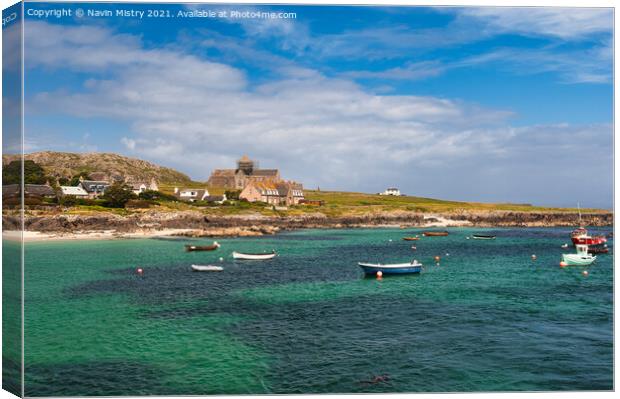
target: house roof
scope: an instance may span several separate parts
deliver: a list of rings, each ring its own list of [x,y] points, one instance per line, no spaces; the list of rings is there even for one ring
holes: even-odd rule
[[[130,187],[131,185],[132,189],[137,190],[141,188],[141,186],[145,186],[147,189],[150,185],[151,184],[144,182],[132,182],[134,183],[130,183]]]
[[[290,185],[289,185],[285,183],[280,183],[276,185],[278,192],[280,196],[287,196],[289,192],[291,189]]]
[[[234,170],[236,169],[216,169],[212,171],[212,176],[234,176],[236,171]]]
[[[243,155],[239,161],[242,162],[251,162],[251,160],[247,155]]]
[[[3,185],[2,188],[2,195],[4,196],[17,195],[20,193],[20,185],[16,184],[11,184],[9,185]]]
[[[279,173],[278,169],[256,169],[252,171],[252,175],[259,176],[277,176]]]
[[[63,195],[85,196],[89,194],[80,186],[60,186]]]
[[[25,193],[27,194],[40,195],[56,195],[55,191],[54,190],[51,186],[47,185],[30,184],[26,184],[25,187]]]
[[[97,190],[97,186],[103,186],[104,189],[111,185],[110,184],[110,183],[106,181],[100,181],[84,180],[80,182],[82,187],[88,192],[94,192]]]

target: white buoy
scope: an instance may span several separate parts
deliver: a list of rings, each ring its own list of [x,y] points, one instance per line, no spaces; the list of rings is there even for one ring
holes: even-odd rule
[[[223,262],[224,260],[223,256],[222,258],[221,256],[219,259],[220,262]]]

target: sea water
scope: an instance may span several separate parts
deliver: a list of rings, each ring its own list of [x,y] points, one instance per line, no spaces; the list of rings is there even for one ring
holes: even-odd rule
[[[311,393],[608,390],[613,389],[613,249],[588,267],[558,267],[562,253],[574,251],[560,246],[570,241],[568,228],[472,229],[454,228],[447,237],[423,237],[418,241],[402,241],[402,237],[420,233],[414,229],[301,230],[266,237],[218,239],[222,248],[212,252],[184,252],[184,244],[209,244],[209,239],[151,239],[41,242],[25,245],[25,392],[27,396],[140,395]],[[356,262],[402,263],[415,259],[425,264],[422,274],[366,279]],[[268,261],[233,261],[231,251],[261,252],[276,249],[278,257]],[[217,264],[225,268],[219,273],[192,273],[190,264]],[[466,239],[474,233],[497,235],[496,241]]]

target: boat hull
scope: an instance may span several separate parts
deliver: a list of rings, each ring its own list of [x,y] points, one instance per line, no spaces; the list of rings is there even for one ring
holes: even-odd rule
[[[606,237],[600,236],[596,236],[594,237],[571,237],[571,239],[574,245],[586,245],[590,246],[601,245],[605,244],[607,241]]]
[[[420,239],[417,237],[403,237],[402,240],[409,241],[416,241]]]
[[[604,254],[609,252],[609,248],[605,245],[606,246],[599,246],[589,247],[588,249],[588,253],[593,254]]]
[[[219,245],[199,246],[189,245],[185,245],[185,247],[186,251],[190,252],[197,251],[213,251],[218,249]]]
[[[421,272],[422,268],[422,264],[405,264],[398,266],[368,264],[362,263],[357,263],[366,275],[376,275],[380,271],[383,275],[396,274],[416,274]]]
[[[216,272],[223,271],[223,267],[210,265],[191,265],[193,271],[202,272]]]
[[[448,236],[450,234],[446,231],[439,231],[437,232],[431,231],[429,232],[423,232],[422,234],[427,237]]]
[[[241,260],[265,260],[272,259],[277,255],[274,251],[274,253],[262,254],[246,254],[235,252],[233,252],[232,255],[234,259]]]
[[[478,235],[473,235],[472,237],[473,239],[484,240],[492,240],[496,239],[496,236],[492,236]]]
[[[596,256],[588,256],[577,254],[562,254],[562,261],[570,266],[587,266],[591,264],[596,260]]]

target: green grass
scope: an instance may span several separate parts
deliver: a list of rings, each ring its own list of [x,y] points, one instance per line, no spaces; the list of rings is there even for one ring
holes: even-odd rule
[[[309,200],[321,200],[325,202],[324,207],[310,207],[321,211],[325,209],[329,212],[342,212],[350,214],[366,213],[370,211],[378,212],[399,210],[404,211],[433,212],[479,211],[504,211],[527,212],[578,212],[577,208],[563,208],[534,206],[527,204],[517,204],[503,203],[499,204],[470,202],[449,201],[422,197],[406,196],[384,196],[376,194],[369,194],[361,193],[306,190],[305,197]],[[581,209],[585,213],[594,212],[598,213],[607,211],[596,209]]]

